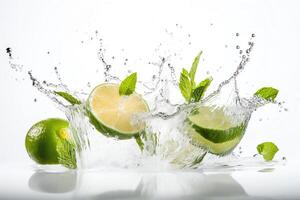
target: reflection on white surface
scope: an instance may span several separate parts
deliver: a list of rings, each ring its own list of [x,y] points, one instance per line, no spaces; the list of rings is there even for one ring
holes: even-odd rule
[[[77,176],[77,172],[75,171],[70,171],[55,173],[57,172],[52,172],[36,171],[30,178],[28,182],[28,185],[32,190],[41,192],[52,193],[64,193],[69,192],[74,190],[76,186]]]
[[[174,200],[219,199],[276,199],[280,200],[285,199],[299,199],[300,195],[299,187],[300,183],[299,164],[292,164],[284,166],[278,166],[274,168],[269,167],[257,170],[229,171],[226,169],[213,172],[187,171],[170,171],[162,172],[144,171],[112,170],[58,171],[60,172],[36,170],[28,168],[12,167],[0,166],[0,199],[28,199],[32,200],[55,199],[72,199],[79,200],[83,199],[102,200],[114,200],[157,199]]]
[[[242,186],[232,178],[230,174],[203,175],[199,174],[177,174],[175,175],[166,174],[162,175],[148,175],[142,176],[139,183],[135,189],[131,190],[113,190],[101,193],[87,198],[98,200],[105,200],[128,199],[197,199],[202,198],[206,199],[214,197],[214,198],[223,197],[229,197],[233,198],[240,197],[240,198],[248,196]]]

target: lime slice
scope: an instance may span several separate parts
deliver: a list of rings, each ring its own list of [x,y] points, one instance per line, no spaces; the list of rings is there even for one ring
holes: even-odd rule
[[[246,129],[247,122],[238,123],[233,123],[231,117],[226,114],[222,108],[214,108],[206,106],[201,106],[194,110],[189,116],[187,120],[186,132],[191,139],[192,144],[203,147],[213,154],[223,155],[231,152],[240,141]]]
[[[90,122],[94,125],[97,130],[107,136],[114,137],[121,139],[128,139],[133,137],[137,135],[145,129],[145,123],[133,123],[133,119],[136,115],[144,113],[149,111],[148,106],[144,99],[140,95],[135,92],[128,96],[119,94],[119,84],[105,83],[96,87],[91,93],[89,97],[87,102],[87,106],[88,114],[90,118]]]
[[[33,125],[29,130],[26,136],[25,145],[27,152],[31,159],[40,164],[61,164],[69,168],[77,168],[76,161],[75,145],[72,141],[69,130],[69,125],[68,121],[61,119],[55,118],[51,118],[39,122]]]

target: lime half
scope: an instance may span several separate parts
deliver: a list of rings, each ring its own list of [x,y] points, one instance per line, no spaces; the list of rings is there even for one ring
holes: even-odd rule
[[[87,108],[90,121],[95,127],[97,130],[107,136],[114,137],[121,139],[129,139],[143,131],[145,128],[145,123],[133,123],[134,116],[140,114],[148,112],[149,110],[148,106],[145,100],[140,95],[135,92],[128,96],[124,95],[119,95],[119,84],[105,83],[96,87],[91,93],[88,99],[87,104]]]
[[[240,141],[246,129],[247,122],[243,122],[238,124],[232,122],[232,118],[226,114],[222,108],[214,108],[206,106],[201,106],[194,110],[189,116],[187,120],[186,132],[191,139],[192,144],[196,145],[206,149],[210,152],[214,154],[223,155],[231,152]]]

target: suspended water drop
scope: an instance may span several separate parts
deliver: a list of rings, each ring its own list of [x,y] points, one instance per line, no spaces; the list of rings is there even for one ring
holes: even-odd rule
[[[6,47],[6,52],[11,60],[12,58],[12,51],[10,47],[8,47],[7,49]]]
[[[288,159],[286,157],[282,157],[282,161],[283,159],[284,161]]]

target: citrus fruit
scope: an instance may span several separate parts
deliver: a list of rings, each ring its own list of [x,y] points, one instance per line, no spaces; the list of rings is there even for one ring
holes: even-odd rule
[[[128,139],[141,133],[145,128],[145,123],[133,123],[133,119],[136,115],[148,112],[149,110],[148,106],[145,100],[138,94],[134,92],[130,95],[119,95],[119,85],[111,83],[104,83],[94,88],[89,97],[87,103],[87,109],[90,121],[98,131],[107,136],[114,137],[121,139]]]
[[[206,149],[210,152],[214,154],[223,155],[231,152],[234,148],[240,141],[246,129],[247,124],[247,120],[239,123],[233,122],[232,117],[225,113],[224,108],[216,108],[205,106],[200,106],[195,109],[187,118],[186,129],[187,134],[191,139],[191,143],[195,145]]]
[[[26,136],[25,142],[25,146],[28,153],[31,159],[40,164],[61,164],[69,168],[76,168],[75,145],[72,143],[68,127],[69,127],[69,123],[65,120],[56,118],[51,118],[39,122],[33,125],[29,130]]]

